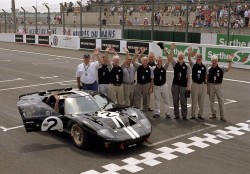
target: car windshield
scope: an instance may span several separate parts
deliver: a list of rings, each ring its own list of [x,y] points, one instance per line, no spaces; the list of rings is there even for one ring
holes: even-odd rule
[[[114,107],[114,103],[110,102],[107,98],[102,96],[98,94],[96,94],[92,96],[91,95],[74,97],[65,99],[65,114],[71,114],[69,115],[79,114],[83,114],[95,112],[99,110],[105,109],[109,109]]]

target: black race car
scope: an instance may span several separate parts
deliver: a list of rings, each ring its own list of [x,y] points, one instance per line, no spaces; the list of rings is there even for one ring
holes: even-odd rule
[[[90,142],[94,139],[103,144],[107,148],[116,146],[122,149],[126,147],[130,147],[147,141],[151,133],[152,129],[151,125],[147,118],[141,110],[131,107],[124,107],[116,105],[106,96],[100,93],[92,91],[80,91],[76,89],[69,88],[59,89],[20,95],[17,105],[26,130],[27,132],[59,130],[67,133],[71,135],[75,145],[80,148],[87,148]],[[57,97],[57,101],[55,96],[55,94]]]

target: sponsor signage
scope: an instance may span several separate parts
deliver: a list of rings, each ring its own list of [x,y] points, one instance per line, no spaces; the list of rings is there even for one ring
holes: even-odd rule
[[[120,52],[120,41],[118,40],[102,40],[101,45],[101,49],[104,50],[110,45],[114,48],[116,52]]]
[[[35,35],[26,35],[26,43],[35,44]]]
[[[24,36],[22,35],[17,35],[16,33],[15,38],[15,42],[23,42],[23,40]]]
[[[87,49],[95,49],[96,47],[96,39],[92,39],[80,38],[80,48]]]
[[[128,41],[127,43],[127,47],[129,51],[129,53],[134,53],[135,51],[134,52],[135,47],[140,47],[138,48],[143,47],[145,48],[145,53],[143,54],[148,54],[149,52],[149,43],[145,42],[138,42]]]
[[[245,65],[250,65],[250,50],[240,49],[222,48],[217,48],[207,47],[206,50],[206,60],[209,61],[211,60],[211,56],[213,55],[217,55],[219,60],[219,62],[228,62],[227,57],[229,55],[233,54],[234,56],[234,58],[232,60],[234,64]]]
[[[192,45],[193,46],[189,45],[181,45],[177,44],[179,45],[176,44],[176,47],[173,52],[175,54],[172,56],[176,57],[178,57],[176,56],[180,53],[183,53],[186,61],[187,59],[188,61],[188,48],[191,47],[192,47],[193,51],[194,52],[200,54],[202,54],[202,47],[199,47]],[[170,45],[172,44],[166,43],[165,42],[165,46],[169,51],[170,49]],[[161,53],[163,54],[161,55],[166,56],[164,52]]]
[[[250,47],[250,36],[248,35],[229,35],[229,46],[235,46],[246,47]],[[227,45],[227,35],[225,34],[217,34],[217,43],[215,44],[220,45]]]
[[[38,44],[44,44],[49,45],[49,36],[40,36],[39,34],[38,39]]]

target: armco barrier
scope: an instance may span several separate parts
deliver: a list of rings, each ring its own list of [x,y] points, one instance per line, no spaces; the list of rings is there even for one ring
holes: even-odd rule
[[[147,41],[131,40],[112,40],[96,38],[81,38],[77,36],[53,35],[50,36],[46,35],[35,35],[35,44],[50,44],[54,47],[79,50],[80,49],[93,49],[96,47],[102,48],[103,51],[108,45],[112,45],[118,53],[124,53],[123,47],[127,47],[130,49],[130,53],[133,54],[133,50],[135,46],[142,47],[146,47],[147,52],[145,53],[147,54],[150,52],[154,52],[156,56],[164,56],[163,52],[157,44],[160,41],[155,41],[151,42],[151,41],[145,42]],[[198,53],[202,54],[203,58],[206,63],[210,63],[211,56],[215,54],[218,55],[220,64],[227,65],[227,56],[230,54],[234,54],[233,63],[233,67],[236,67],[246,69],[250,69],[250,47],[241,47],[231,46],[217,45],[201,44],[179,43],[176,42],[176,48],[174,51],[174,57],[176,57],[179,51],[183,52],[187,61],[187,52],[189,47],[191,47]],[[34,36],[30,35],[1,34],[1,39],[5,41],[19,42],[26,43],[33,43]],[[165,46],[169,49],[171,42],[164,42]]]
[[[0,33],[0,41],[5,42],[15,42],[15,34],[11,33]]]

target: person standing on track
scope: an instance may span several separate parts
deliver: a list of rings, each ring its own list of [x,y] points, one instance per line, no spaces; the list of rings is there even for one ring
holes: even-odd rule
[[[148,101],[149,97],[148,97],[153,91],[153,74],[152,69],[148,64],[148,57],[142,57],[141,60],[142,64],[136,62],[139,52],[137,47],[135,50],[135,55],[133,59],[133,63],[137,71],[137,82],[135,86],[135,97],[134,99],[135,105],[137,108],[141,108],[141,100],[143,100],[143,107],[142,109],[145,113],[148,109]],[[139,49],[141,50],[140,56],[145,52],[144,48]]]
[[[105,95],[108,96],[109,96],[109,83],[110,85],[109,73],[108,64],[110,64],[109,60],[106,56],[102,56],[101,60],[101,64],[99,64],[98,71],[98,84],[99,92],[100,92]],[[105,50],[105,51],[106,52],[108,49]]]
[[[123,70],[123,79],[124,97],[124,105],[129,106],[133,106],[134,104],[134,97],[135,79],[135,74],[136,70],[134,65],[132,63],[132,59],[130,55],[129,54],[129,50],[126,48],[124,48],[124,50],[126,53],[126,57],[124,62],[121,66]]]
[[[231,69],[232,65],[232,61],[233,55],[228,55],[228,67],[220,66],[218,64],[218,57],[217,55],[213,55],[211,58],[211,66],[208,70],[207,77],[208,81],[207,92],[209,96],[211,109],[212,115],[208,118],[213,119],[217,118],[216,117],[215,99],[215,95],[217,96],[219,107],[220,113],[220,117],[221,121],[227,122],[226,121],[224,114],[224,98],[222,82],[223,82],[223,77],[224,73],[229,71]]]
[[[183,120],[187,120],[187,103],[186,92],[189,91],[190,91],[190,85],[191,80],[190,73],[190,66],[184,62],[184,54],[182,53],[178,53],[177,58],[178,56],[178,61],[174,60],[173,55],[173,50],[175,49],[175,45],[173,42],[170,47],[170,56],[172,64],[174,71],[174,76],[172,86],[172,95],[173,99],[174,111],[175,119],[179,119],[180,118],[179,107],[179,101],[181,104],[181,112],[183,119]]]
[[[197,54],[195,55],[196,59],[196,63],[191,60],[191,54],[193,54],[193,51],[191,47],[188,50],[188,57],[189,63],[192,69],[192,76],[191,95],[192,106],[191,109],[191,115],[190,119],[195,119],[197,105],[197,103],[199,108],[198,113],[198,119],[204,120],[203,115],[204,98],[205,96],[206,91],[207,75],[207,67],[206,65],[202,63],[202,56],[201,54]]]
[[[79,89],[88,90],[98,91],[97,76],[97,69],[100,62],[96,61],[90,61],[90,55],[86,53],[83,56],[83,63],[79,64],[77,68],[76,73],[77,85]],[[95,55],[99,54],[99,53],[98,49],[95,49],[92,58],[93,60]]]
[[[155,118],[160,117],[160,102],[162,98],[163,105],[165,112],[165,117],[167,118],[171,118],[170,115],[169,95],[168,84],[167,86],[166,79],[166,75],[168,67],[170,62],[170,60],[169,56],[166,63],[163,66],[163,58],[159,56],[156,60],[157,64],[153,67],[154,79],[154,90],[155,104],[155,108],[153,117]],[[168,57],[168,55],[168,53],[166,48],[164,48],[164,51]]]
[[[109,90],[110,98],[116,103],[120,105],[123,105],[124,96],[123,89],[123,71],[121,66],[119,65],[120,59],[119,55],[117,54],[115,52],[114,48],[110,47],[109,46],[106,52],[106,56],[108,60],[108,58],[107,53],[112,52],[116,54],[113,57],[112,62],[113,63],[108,65],[108,66],[110,73],[109,72],[110,81],[110,85]]]

